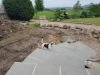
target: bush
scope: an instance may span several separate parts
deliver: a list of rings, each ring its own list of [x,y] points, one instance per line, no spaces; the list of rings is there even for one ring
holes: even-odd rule
[[[82,11],[81,16],[79,17],[84,18],[88,18],[93,17],[93,13],[89,11]]]
[[[84,11],[81,13],[81,18],[87,18],[88,17],[88,13]]]
[[[96,17],[100,17],[100,12],[99,12],[95,14]]]
[[[69,19],[69,16],[66,12],[65,10],[63,13],[64,14],[63,18],[65,19]]]
[[[9,18],[19,20],[29,20],[33,17],[34,13],[34,9],[31,1],[29,0],[3,0],[3,3],[6,11],[9,17]]]
[[[56,20],[61,19],[61,10],[60,9],[56,9],[54,12],[54,19]]]
[[[69,15],[66,13],[67,12],[59,9],[57,9],[54,11],[54,15],[53,20],[58,21],[65,19],[69,19]]]

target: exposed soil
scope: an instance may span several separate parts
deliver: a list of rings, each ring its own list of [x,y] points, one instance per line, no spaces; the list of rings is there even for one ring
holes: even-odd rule
[[[46,20],[43,21],[43,20],[38,21],[37,19],[36,22],[38,22],[42,25],[41,26],[45,27],[46,26],[51,28],[52,30],[53,28],[58,30],[64,33],[63,37],[64,36],[67,36],[68,39],[68,37],[75,40],[80,41],[87,45],[98,53],[97,54],[95,57],[92,58],[96,59],[96,61],[100,63],[100,38],[99,40],[100,36],[100,26],[93,25],[79,24],[70,23],[58,22],[50,22]],[[73,31],[73,28],[76,28],[74,27],[78,28],[83,29],[81,28],[85,29],[86,33],[88,33],[92,31],[93,32],[94,32],[98,33],[99,31],[98,38],[97,35],[92,37],[90,36],[92,35],[82,34],[81,33],[77,31],[77,34],[74,29]],[[71,28],[66,28],[66,25],[72,27],[72,29],[72,30],[69,29]],[[64,27],[65,25],[65,29]]]
[[[6,28],[6,26],[5,25],[8,23],[6,21],[6,24],[3,25],[5,26],[4,28],[4,29],[10,28],[9,31],[10,31],[9,34],[6,34],[7,37],[4,37],[2,33],[2,31],[0,35],[2,34],[3,37],[2,38],[0,42],[0,75],[5,75],[6,71],[7,72],[14,62],[20,62],[24,60],[31,52],[35,50],[35,48],[40,48],[41,46],[41,40],[42,38],[45,39],[45,42],[51,42],[58,43],[63,42],[65,41],[63,37],[64,36],[71,38],[75,40],[84,42],[86,44],[90,47],[94,49],[94,50],[98,52],[98,56],[99,55],[100,49],[100,41],[99,43],[96,39],[88,37],[88,36],[80,34],[76,34],[72,31],[67,29],[58,28],[55,26],[56,27],[51,27],[35,28],[25,28],[24,26],[24,30],[22,25],[20,28],[13,30],[9,27]],[[16,28],[15,26],[14,28]]]
[[[89,36],[82,34],[75,34],[74,31],[72,31],[68,29],[63,29],[63,26],[66,25],[74,27],[78,27],[85,28],[89,30],[96,30],[100,31],[100,26],[92,25],[76,24],[71,23],[57,22],[50,22],[46,20],[41,20],[39,21],[37,20],[35,21],[41,23],[41,26],[47,26],[51,27],[51,29],[55,27],[56,29],[62,31],[64,33],[74,39],[75,39],[79,40],[83,42],[95,50],[99,52],[100,52],[100,41],[97,40],[97,39],[89,37]],[[59,27],[60,27],[61,28],[59,28]],[[57,28],[58,28],[58,29],[57,29]]]
[[[16,31],[21,31],[27,28],[24,26],[27,22],[16,21],[6,20],[2,20],[4,21],[0,21],[0,41],[9,37],[9,34],[14,33],[18,32]]]
[[[3,42],[3,45],[0,45],[0,75],[5,75],[6,71],[7,72],[14,62],[20,62],[24,60],[26,56],[27,57],[33,50],[34,52],[35,48],[39,48],[41,45],[41,40],[42,38],[45,39],[45,42],[52,42],[59,43],[61,38],[60,39],[61,33],[61,32],[57,30],[52,30],[37,28],[33,29],[35,28],[31,29],[26,29],[25,31],[21,31],[14,33],[14,36],[13,35],[13,34],[8,38],[5,39],[0,42],[7,40],[5,41],[7,42]],[[18,39],[18,36],[20,38]],[[8,39],[11,38],[11,40]],[[17,37],[16,39],[15,36],[16,37]],[[23,37],[24,36],[26,37]]]

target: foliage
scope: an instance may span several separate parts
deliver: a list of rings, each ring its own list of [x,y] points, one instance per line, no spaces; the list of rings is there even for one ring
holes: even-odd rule
[[[70,18],[80,18],[82,10],[82,7],[79,0],[78,0],[73,7],[73,9],[71,11]]]
[[[56,9],[54,12],[54,20],[58,20],[57,21],[64,19],[69,19],[69,17],[67,13],[65,13],[67,12],[59,9]]]
[[[59,21],[65,19],[70,19],[83,18],[92,18],[96,16],[96,17],[100,15],[100,11],[99,13],[100,9],[99,6],[100,8],[100,4],[92,4],[89,6],[90,5],[84,6],[82,7],[79,0],[78,0],[74,6],[72,6],[74,7],[66,10],[65,8],[64,10],[59,8],[57,9],[49,9],[45,11],[41,11],[37,12],[35,16],[34,15],[34,19],[36,17],[44,17],[45,15],[46,19],[53,21]]]
[[[82,8],[79,0],[78,0],[74,6],[73,7],[74,10],[81,10]]]
[[[93,16],[100,17],[100,3],[98,4],[93,4],[93,3],[89,6],[89,10],[95,15]]]
[[[82,12],[80,17],[83,18],[87,18],[88,17],[88,13],[85,11]]]
[[[6,11],[8,15],[11,19],[22,20],[29,20],[33,17],[34,13],[34,9],[32,4],[30,0],[3,0],[3,3]]]
[[[93,17],[93,13],[87,10],[86,11],[82,11],[80,18],[86,18]]]
[[[36,12],[39,11],[43,11],[44,9],[43,0],[35,0],[35,8]]]
[[[54,19],[56,20],[60,19],[58,20],[61,20],[61,10],[60,9],[56,9],[54,12]]]
[[[63,18],[65,19],[69,19],[69,16],[67,12],[65,11],[63,11]]]

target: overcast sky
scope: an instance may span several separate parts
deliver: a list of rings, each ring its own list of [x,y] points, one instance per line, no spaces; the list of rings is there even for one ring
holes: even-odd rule
[[[49,6],[49,8],[54,7],[69,7],[73,6],[76,2],[78,0],[44,0],[44,6],[48,8]],[[82,5],[86,5],[90,3],[100,3],[100,0],[80,0],[80,1]],[[31,0],[33,3],[34,6],[34,0]],[[0,5],[1,3],[1,1],[3,0],[0,0]]]
[[[76,0],[44,0],[44,3],[45,7],[71,7],[78,1]],[[100,3],[100,0],[80,0],[81,4],[84,5],[91,3]],[[34,0],[31,0],[33,3],[34,5]]]

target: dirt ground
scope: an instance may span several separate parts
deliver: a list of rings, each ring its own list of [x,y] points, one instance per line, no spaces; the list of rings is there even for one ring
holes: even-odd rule
[[[78,24],[63,22],[50,22],[46,20],[38,20],[40,21],[36,20],[37,23],[38,21],[41,25],[42,26],[49,26],[53,27],[51,26],[56,27],[61,27],[57,29],[57,28],[55,29],[62,31],[65,35],[63,36],[67,36],[66,35],[73,39],[78,40],[83,42],[87,45],[92,48],[96,51],[97,51],[97,57],[99,57],[100,59],[100,41],[94,38],[92,38],[86,35],[79,34],[75,34],[74,31],[68,30],[69,29],[65,30],[67,29],[62,29],[63,25],[65,25],[73,27],[79,27],[84,28],[88,30],[93,30],[100,31],[100,26],[92,25],[90,25],[86,24],[88,25],[84,24]]]
[[[95,52],[96,50],[99,55],[100,51],[100,41],[97,40],[97,39],[90,37],[86,35],[74,33],[73,31],[64,29],[58,29],[60,28],[56,29],[59,30],[63,32],[64,34],[64,36],[68,36],[70,38],[74,40],[80,41],[87,45],[91,48],[95,50]]]
[[[17,41],[10,43],[8,43],[8,44],[0,47],[0,75],[5,75],[5,74],[9,69],[14,62],[20,62],[24,60],[26,56],[28,56],[31,52],[35,50],[35,48],[40,48],[41,44],[41,40],[42,38],[45,39],[45,42],[54,42],[59,43],[61,38],[60,39],[61,33],[61,32],[57,30],[52,30],[37,28],[28,30],[24,31],[21,31],[20,33],[18,31],[17,34],[14,36],[13,35],[9,37],[13,38],[11,37],[17,37],[19,36],[20,40],[19,38]],[[21,33],[22,36],[24,36],[29,35],[26,37],[22,37],[18,35],[20,35],[20,34]],[[10,41],[12,40],[10,40],[9,39],[6,43]],[[14,39],[16,38],[12,39],[13,40],[16,40]]]
[[[81,41],[84,42],[87,45],[95,50],[94,50],[98,52],[98,55],[100,54],[100,42],[99,42],[95,39],[94,38],[90,38],[91,37],[85,36],[86,35],[76,34],[74,32],[67,29],[57,28],[55,26],[53,29],[52,27],[47,28],[47,27],[46,28],[44,27],[44,28],[31,28],[31,29],[26,29],[15,33],[11,33],[11,35],[5,39],[2,40],[2,41],[0,41],[0,75],[5,75],[5,73],[7,72],[14,62],[20,62],[24,60],[29,54],[37,48],[39,48],[41,46],[41,40],[42,38],[45,39],[45,42],[55,42],[56,44],[62,42],[66,41],[64,39],[66,39],[66,38],[63,38],[63,36],[65,36],[78,41]],[[4,42],[2,42],[4,40]],[[6,42],[5,42],[6,39]],[[18,39],[16,40],[16,39]],[[8,40],[7,40],[8,39]],[[12,41],[13,40],[13,41]]]
[[[95,50],[99,55],[100,53],[100,41],[99,41],[96,39],[83,34],[79,34],[74,32],[74,31],[68,29],[58,28],[54,27],[56,28],[52,27],[46,27],[47,29],[52,30],[56,30],[61,32],[62,34],[62,38],[61,40],[64,41],[66,41],[64,40],[63,39],[64,39],[63,36],[65,36],[65,39],[69,38],[70,39],[77,40],[75,41],[80,41],[87,45],[91,48]],[[45,28],[45,27],[44,26],[44,28]]]

